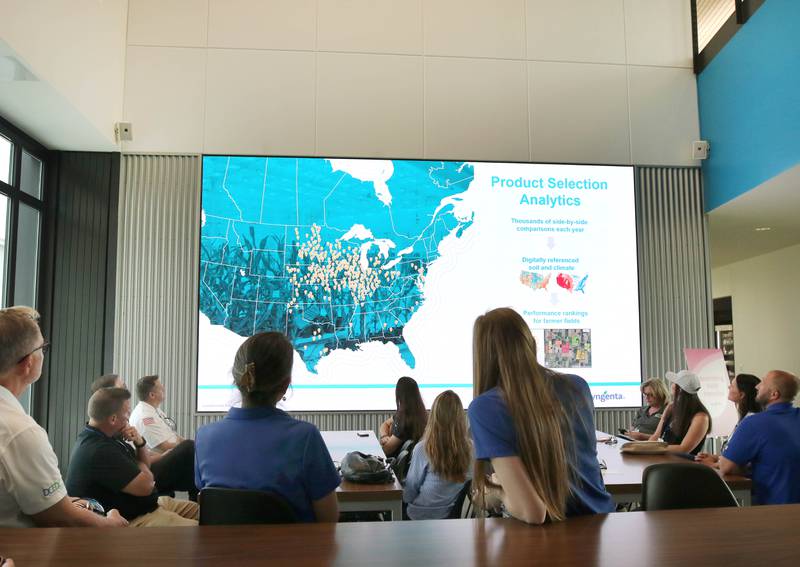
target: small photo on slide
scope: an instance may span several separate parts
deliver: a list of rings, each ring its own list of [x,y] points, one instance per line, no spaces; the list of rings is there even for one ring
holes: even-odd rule
[[[591,329],[544,329],[545,366],[549,368],[591,368]]]

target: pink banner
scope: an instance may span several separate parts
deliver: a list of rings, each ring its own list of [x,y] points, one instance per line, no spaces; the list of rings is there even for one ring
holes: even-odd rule
[[[728,400],[728,388],[729,384],[728,375],[722,351],[718,349],[698,349],[684,348],[684,354],[688,369],[697,375],[701,383],[701,389],[698,394],[701,400],[708,409],[712,419],[712,428],[709,435],[714,437],[730,435],[738,419],[735,404]]]

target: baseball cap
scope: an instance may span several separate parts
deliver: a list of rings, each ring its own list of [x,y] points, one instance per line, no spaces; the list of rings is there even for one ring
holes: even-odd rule
[[[696,394],[701,388],[701,384],[697,375],[687,370],[682,370],[677,373],[671,372],[666,372],[665,377],[668,381],[676,384],[684,391],[691,394]]]

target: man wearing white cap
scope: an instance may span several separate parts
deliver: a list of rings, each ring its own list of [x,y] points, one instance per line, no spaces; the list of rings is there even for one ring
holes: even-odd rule
[[[697,454],[703,447],[707,434],[711,427],[711,418],[709,412],[700,400],[697,393],[701,388],[700,380],[695,374],[686,370],[682,370],[677,373],[669,372],[665,374],[666,379],[672,384],[671,388],[673,400],[667,407],[656,430],[650,439],[654,441],[660,438],[668,443],[667,451],[672,452]]]

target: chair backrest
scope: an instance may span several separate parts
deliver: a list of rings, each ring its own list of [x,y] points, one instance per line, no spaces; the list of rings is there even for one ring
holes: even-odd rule
[[[415,441],[409,439],[404,442],[397,454],[391,466],[392,469],[398,481],[403,484],[410,468],[412,453],[416,443]]]
[[[643,475],[641,504],[643,510],[659,510],[739,506],[737,501],[729,488],[716,471],[704,464],[688,463],[664,463],[652,465],[645,469]]]
[[[464,505],[471,491],[472,483],[470,479],[464,483],[453,504],[447,517],[447,519],[456,519],[470,517],[471,506],[469,505],[466,516],[464,513]]]
[[[200,491],[199,498],[200,516],[199,525],[275,524],[290,523],[297,522],[296,514],[289,504],[279,495],[271,492],[214,487],[208,487]]]

